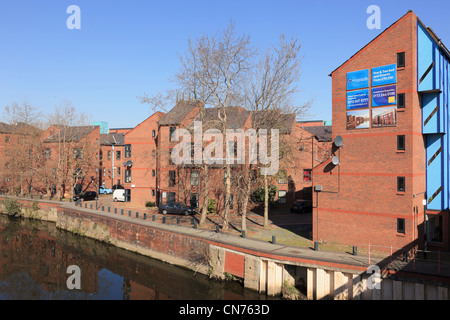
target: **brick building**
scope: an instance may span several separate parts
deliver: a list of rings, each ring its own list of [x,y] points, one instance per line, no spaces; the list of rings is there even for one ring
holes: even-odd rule
[[[212,108],[204,108],[198,101],[179,101],[173,108],[166,113],[157,112],[137,126],[124,134],[123,150],[123,157],[120,163],[121,181],[132,205],[142,206],[148,201],[157,203],[179,202],[191,205],[202,206],[201,199],[204,175],[200,165],[177,165],[172,162],[171,155],[173,148],[180,142],[171,138],[171,133],[178,129],[186,129],[192,133],[194,121],[202,121],[204,131],[213,128],[221,128],[218,119],[218,109]],[[294,153],[290,156],[291,161],[281,162],[281,166],[278,174],[272,177],[270,183],[278,188],[276,199],[280,205],[289,205],[299,199],[311,199],[312,193],[312,168],[329,157],[329,148],[325,147],[331,143],[331,127],[323,125],[322,121],[311,123],[296,123],[295,116],[288,116],[281,129],[282,134],[287,138]],[[212,165],[208,171],[209,183],[209,198],[216,200],[216,208],[220,211],[224,206],[224,182],[226,175],[224,165]],[[255,120],[255,115],[251,112],[239,107],[228,107],[227,112],[227,128],[246,130],[252,128],[252,124]],[[243,174],[242,167],[235,164],[232,168],[231,178],[232,198],[230,202],[232,212],[237,209],[239,193],[238,188],[239,177]],[[102,149],[103,159],[106,151]],[[254,188],[259,186],[255,183]],[[192,145],[192,156],[194,150]]]
[[[316,167],[313,174],[314,185],[313,238],[317,241],[322,240],[350,245],[376,245],[406,250],[416,246],[448,250],[449,246],[448,228],[449,192],[448,129],[449,65],[450,57],[449,52],[430,28],[426,26],[410,11],[402,17],[330,74],[332,78],[333,134],[334,143],[332,149],[334,158]]]

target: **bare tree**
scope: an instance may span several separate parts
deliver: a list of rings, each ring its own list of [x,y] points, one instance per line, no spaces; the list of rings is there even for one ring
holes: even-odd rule
[[[63,197],[69,186],[72,194],[76,184],[89,185],[91,181],[89,173],[96,169],[95,175],[95,179],[98,179],[99,155],[100,147],[98,138],[88,137],[94,128],[89,124],[88,117],[83,113],[79,113],[73,105],[68,101],[64,101],[55,107],[54,113],[48,115],[48,125],[50,133],[44,143],[53,154],[49,157],[48,166],[48,170],[54,170],[53,174],[56,178],[57,192],[59,197]]]
[[[305,104],[300,105],[295,102],[295,98],[298,91],[298,81],[300,77],[301,63],[302,58],[300,54],[301,45],[297,39],[293,38],[289,41],[285,41],[285,36],[281,34],[279,45],[268,49],[260,58],[257,67],[252,69],[252,76],[246,96],[246,107],[254,113],[252,127],[257,130],[266,129],[273,129],[284,130],[291,119],[290,115],[298,116],[304,113],[310,106],[310,101]],[[265,195],[264,212],[264,226],[268,227],[268,213],[269,205],[268,200],[269,176],[263,175]],[[246,226],[245,222],[247,209],[248,200],[244,200],[242,208],[242,229],[245,230]],[[251,176],[247,175],[247,193],[250,197]],[[289,147],[288,145],[284,145],[284,156],[287,156]]]
[[[5,107],[3,117],[9,124],[10,131],[9,142],[5,151],[6,157],[5,169],[11,177],[10,180],[13,189],[21,194],[28,193],[32,190],[36,167],[35,154],[36,156],[39,144],[39,139],[41,123],[41,114],[36,107],[31,105],[26,98],[21,105],[15,102],[10,105]]]
[[[295,102],[301,64],[300,45],[296,39],[286,40],[282,34],[278,46],[270,48],[264,52],[253,47],[248,36],[238,34],[232,22],[226,29],[213,35],[204,35],[194,41],[189,38],[187,51],[180,56],[181,68],[172,79],[178,85],[176,90],[150,97],[141,98],[141,102],[148,103],[154,107],[167,110],[171,100],[188,97],[200,101],[203,105],[199,117],[203,124],[206,108],[216,110],[216,127],[223,135],[229,127],[229,107],[240,106],[255,113],[262,112],[262,116],[254,118],[253,128],[257,130],[264,129],[279,129],[286,125],[286,115],[292,118],[306,110],[309,104],[299,105]],[[251,191],[253,169],[263,168],[260,164],[252,165],[247,162],[240,171],[240,176],[236,178],[237,188],[245,193],[240,204],[242,216],[242,230],[246,229],[246,214]],[[231,163],[225,162],[222,167],[225,172],[224,187],[224,200],[223,229],[228,230],[231,189]],[[203,160],[201,170],[203,175],[202,206],[201,224],[206,220],[207,204],[210,190],[209,177],[212,167]],[[265,225],[267,225],[268,203],[265,203]],[[268,178],[266,174],[265,180],[267,200]],[[211,126],[209,121],[207,128]]]

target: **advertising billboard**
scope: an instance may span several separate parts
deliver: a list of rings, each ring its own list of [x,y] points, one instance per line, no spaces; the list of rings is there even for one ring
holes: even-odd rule
[[[368,108],[369,106],[369,89],[365,89],[363,90],[359,90],[355,91],[347,92],[347,109],[349,110],[353,109]]]
[[[392,64],[392,65],[383,66],[374,68],[372,70],[372,86],[379,86],[383,85],[394,84],[397,82],[396,75],[396,64]]]
[[[354,72],[347,73],[347,90],[353,90],[357,89],[368,88],[369,86],[369,69],[365,69],[367,70],[354,71]]]
[[[372,91],[372,107],[386,106],[391,105],[396,105],[397,101],[397,89],[396,85],[390,85],[392,86],[388,86],[373,88]]]

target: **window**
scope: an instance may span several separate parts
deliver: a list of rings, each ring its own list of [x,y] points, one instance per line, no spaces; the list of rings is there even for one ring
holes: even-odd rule
[[[224,183],[226,183],[227,176],[227,172],[225,170],[224,175]],[[230,181],[232,181],[233,175],[232,177],[232,173],[230,170]]]
[[[121,167],[117,167],[117,173],[119,177],[121,173]]]
[[[106,174],[106,168],[103,168],[103,175],[105,178]]]
[[[397,138],[397,150],[402,151],[406,150],[405,149],[405,135],[398,135]]]
[[[250,172],[251,176],[251,181],[252,183],[256,183],[258,179],[258,170],[256,169],[252,169],[251,174]]]
[[[233,194],[230,194],[230,197],[228,201],[230,211],[231,210],[233,209],[233,201],[234,203],[233,198]],[[225,197],[224,198],[224,207],[226,206]]]
[[[173,148],[170,148],[169,151],[169,165],[174,165],[174,163],[172,159],[172,154]]]
[[[121,151],[116,151],[116,160],[121,160]]]
[[[152,169],[152,177],[155,177],[156,176],[156,172],[155,169]]]
[[[405,93],[400,93],[398,94],[397,95],[397,108],[402,109],[406,108],[405,107]]]
[[[171,187],[175,186],[176,182],[176,171],[172,170],[170,170],[169,173],[169,187]]]
[[[281,184],[286,184],[287,182],[287,174],[286,170],[280,170],[279,178],[278,179],[278,183]]]
[[[152,137],[156,137],[156,130],[152,130]]]
[[[195,193],[190,195],[190,205],[195,208],[198,208],[199,197],[198,194]]]
[[[55,179],[56,179],[56,168],[53,168],[52,173],[52,178]]]
[[[5,138],[5,142],[8,143],[10,142],[10,136],[6,136]]]
[[[397,68],[401,68],[405,67],[405,52],[400,52],[402,53],[397,53]]]
[[[443,242],[443,219],[442,215],[434,215],[432,216],[428,215],[427,228],[427,237],[433,242]]]
[[[131,146],[132,145],[128,144],[126,145],[125,146],[125,158],[130,158],[131,156]]]
[[[166,203],[174,203],[176,200],[176,193],[174,192],[168,192],[167,195],[167,199]]]
[[[199,184],[199,171],[197,170],[193,170],[195,171],[191,171],[191,186],[198,186]]]
[[[50,159],[51,157],[51,149],[47,148],[45,150],[45,157],[46,159]]]
[[[108,150],[107,155],[107,159],[110,160],[111,160],[111,156],[112,156],[111,150]]]
[[[233,141],[232,147],[232,151],[235,158],[237,158],[238,154],[238,145],[237,141]]]
[[[176,127],[170,127],[169,132],[169,141],[176,141],[176,138],[174,134],[176,130]]]
[[[131,183],[131,171],[130,169],[126,169],[125,172],[125,183]]]
[[[405,219],[401,218],[398,218],[397,221],[397,233],[405,234]]]
[[[400,192],[405,192],[405,177],[397,177],[397,191]]]
[[[304,169],[303,172],[303,180],[306,181],[311,181],[312,171],[311,169]]]
[[[83,159],[83,150],[82,150],[78,148],[74,148],[74,158],[77,159]]]
[[[152,196],[155,196],[155,191],[153,188],[151,191]]]
[[[195,142],[191,142],[191,159],[194,159],[195,155]]]
[[[281,204],[286,204],[287,202],[287,191],[283,190],[280,190],[278,193],[278,203]]]

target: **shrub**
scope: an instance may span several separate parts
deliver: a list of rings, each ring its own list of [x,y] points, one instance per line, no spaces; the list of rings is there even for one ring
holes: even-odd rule
[[[22,213],[22,207],[21,203],[14,199],[7,198],[1,201],[5,212],[3,212],[11,216],[20,216]]]
[[[255,200],[253,201],[260,203],[264,203],[265,197],[264,191],[264,187],[260,187],[254,191],[251,197]],[[275,203],[274,199],[278,191],[278,187],[274,185],[270,185],[268,188],[269,201],[269,205],[273,206],[276,204]]]
[[[151,201],[147,201],[145,204],[146,207],[155,207],[156,205],[156,203]]]
[[[213,199],[209,199],[208,201],[207,212],[208,214],[213,213],[215,212],[216,202],[217,201]]]

